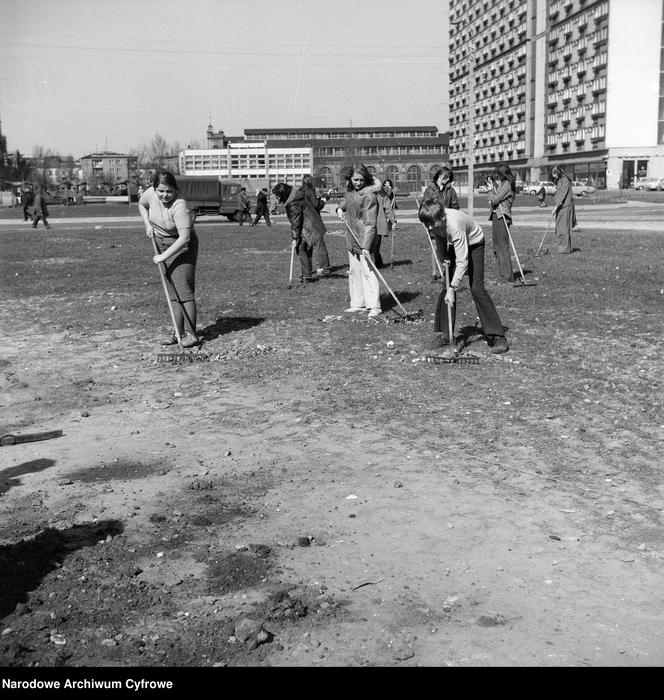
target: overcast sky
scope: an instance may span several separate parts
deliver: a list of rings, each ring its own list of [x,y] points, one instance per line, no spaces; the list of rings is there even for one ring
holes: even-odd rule
[[[2,15],[0,26],[0,119],[9,150],[30,154],[36,144],[76,158],[96,150],[125,151],[149,143],[155,133],[184,147],[193,140],[206,147],[205,134],[210,116],[214,129],[240,136],[245,128],[273,127],[435,125],[443,132],[448,126],[448,1],[442,0],[132,0],[0,0]]]

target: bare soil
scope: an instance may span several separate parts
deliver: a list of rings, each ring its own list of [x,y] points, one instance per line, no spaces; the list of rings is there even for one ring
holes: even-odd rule
[[[405,214],[395,238],[394,264],[382,272],[414,320],[404,320],[387,292],[380,322],[348,316],[346,257],[339,225],[328,217],[333,277],[288,291],[289,230],[281,216],[270,229],[200,221],[201,254],[198,271],[199,325],[205,338],[199,362],[158,362],[159,342],[168,332],[168,312],[141,223],[53,219],[51,232],[7,222],[0,227],[3,285],[0,430],[5,435],[63,429],[58,439],[0,447],[0,663],[6,667],[247,666],[656,666],[664,663],[662,420],[662,204],[579,205],[574,254],[556,255],[552,232],[542,255],[534,255],[551,212],[525,207],[512,231],[529,287],[488,286],[507,329],[510,351],[502,357],[488,354],[465,282],[460,293],[458,327],[479,364],[439,364],[425,361],[438,285],[430,281],[429,247],[419,224]],[[486,278],[495,274],[489,239]],[[383,244],[383,258],[390,262],[390,240]]]

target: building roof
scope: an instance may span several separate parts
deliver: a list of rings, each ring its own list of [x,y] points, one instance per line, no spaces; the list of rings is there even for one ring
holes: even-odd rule
[[[360,127],[328,127],[286,128],[269,128],[247,129],[244,130],[245,135],[250,134],[273,133],[284,133],[336,132],[357,133],[371,131],[438,131],[438,127],[434,125],[428,125],[424,126],[417,125],[413,126],[382,126]]]

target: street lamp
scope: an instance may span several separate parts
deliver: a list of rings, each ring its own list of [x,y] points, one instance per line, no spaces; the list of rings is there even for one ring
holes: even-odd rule
[[[470,42],[467,59],[469,66],[468,78],[469,86],[468,109],[468,143],[467,150],[468,180],[468,188],[467,209],[469,216],[473,217],[474,193],[474,134],[475,130],[474,117],[474,75],[475,53],[475,44],[473,39],[469,36]],[[450,25],[461,26],[469,26],[468,20],[460,20],[456,21],[450,21]]]

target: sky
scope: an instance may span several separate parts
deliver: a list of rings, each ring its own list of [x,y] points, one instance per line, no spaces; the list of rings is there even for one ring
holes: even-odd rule
[[[156,133],[172,145],[206,147],[207,124],[232,136],[242,135],[247,128],[431,125],[448,130],[448,0],[132,0],[1,0],[0,45],[0,123],[9,150],[31,155],[36,145],[75,159],[98,150],[124,152],[148,145]]]

